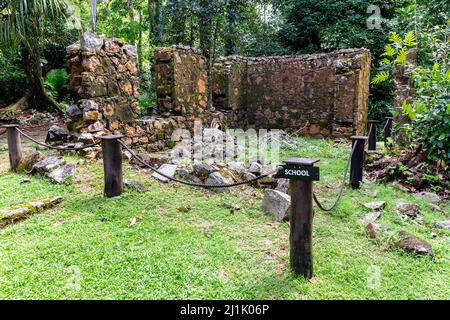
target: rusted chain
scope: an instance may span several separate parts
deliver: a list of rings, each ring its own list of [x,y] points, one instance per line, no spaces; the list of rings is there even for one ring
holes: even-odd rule
[[[329,208],[325,208],[319,201],[315,193],[313,193],[313,197],[315,202],[317,205],[322,211],[329,212],[334,210],[338,204],[342,196],[344,189],[351,161],[351,159],[356,148],[358,141],[359,140],[356,140],[353,147],[350,155],[348,159],[343,178],[338,195],[335,201],[331,207]]]
[[[219,188],[228,188],[248,184],[259,180],[267,177],[279,171],[278,169],[271,172],[267,174],[262,175],[255,178],[239,182],[227,184],[218,185],[212,184],[206,184],[190,182],[172,177],[161,172],[147,163],[140,157],[129,147],[120,139],[119,142],[131,155],[134,158],[140,163],[154,172],[174,182],[175,182],[190,186],[210,189]]]
[[[22,130],[16,128],[20,134],[29,140],[39,145],[50,149],[64,151],[77,151],[86,149],[97,146],[101,143],[99,142],[79,147],[62,147],[52,146],[38,141],[22,131]]]

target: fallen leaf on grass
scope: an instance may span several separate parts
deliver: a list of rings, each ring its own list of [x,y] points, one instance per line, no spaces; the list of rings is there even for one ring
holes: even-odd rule
[[[144,219],[141,217],[134,217],[130,219],[129,218],[130,227],[135,225],[138,222]]]

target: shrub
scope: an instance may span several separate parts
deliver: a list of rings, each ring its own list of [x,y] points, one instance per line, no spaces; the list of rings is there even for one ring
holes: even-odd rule
[[[64,92],[67,88],[68,84],[68,75],[66,69],[51,69],[47,74],[44,83],[48,94],[55,99],[58,99]]]

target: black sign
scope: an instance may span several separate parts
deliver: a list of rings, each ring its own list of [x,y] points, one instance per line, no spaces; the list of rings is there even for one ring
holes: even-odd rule
[[[319,167],[307,166],[296,166],[288,165],[279,169],[278,173],[276,174],[275,178],[282,178],[295,180],[310,181],[319,181],[319,171],[320,173]]]

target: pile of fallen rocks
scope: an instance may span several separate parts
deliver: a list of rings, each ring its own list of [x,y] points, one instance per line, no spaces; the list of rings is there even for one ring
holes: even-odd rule
[[[61,184],[69,180],[73,175],[75,171],[76,166],[72,164],[67,164],[63,157],[54,157],[56,156],[47,157],[43,154],[38,151],[31,154],[25,154],[22,159],[17,168],[17,172],[24,172],[28,174],[37,174],[48,178],[57,184]]]
[[[369,212],[360,220],[366,225],[365,230],[370,239],[378,243],[387,243],[391,246],[404,250],[407,252],[433,257],[434,255],[431,245],[424,240],[403,230],[397,232],[390,229],[385,225],[377,222],[385,213],[383,213],[387,203],[384,201],[375,201],[362,204]],[[403,200],[397,200],[395,207],[395,211],[403,221],[413,220],[417,223],[423,221],[420,208],[417,204],[409,203]],[[430,227],[437,229],[450,231],[450,221],[437,221]],[[436,203],[439,202],[435,196],[434,203],[428,203],[428,208],[433,211],[439,212],[449,217],[445,213]],[[418,199],[423,199],[423,193],[415,195]]]
[[[397,155],[393,154],[387,155],[377,152],[369,151],[366,157],[366,167],[367,177],[371,180],[384,183],[395,181],[397,182],[402,191],[414,193],[421,191],[429,192],[433,189],[439,189],[438,195],[444,199],[450,199],[450,172],[438,166],[434,163],[428,163],[426,160],[426,153],[418,147],[418,151],[403,151]]]

